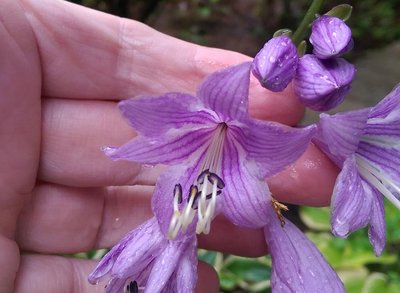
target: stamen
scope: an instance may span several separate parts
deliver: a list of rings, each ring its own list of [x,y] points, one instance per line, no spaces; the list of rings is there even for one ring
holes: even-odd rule
[[[287,206],[279,202],[273,198],[271,198],[271,202],[272,206],[274,209],[277,215],[277,216],[281,223],[281,227],[284,227],[285,223],[285,220],[282,214],[282,209],[283,211],[287,211],[289,210]]]
[[[194,219],[197,209],[197,218],[196,233],[209,233],[211,222],[214,217],[217,196],[222,193],[221,189],[225,187],[223,180],[217,174],[210,171],[211,170],[219,173],[221,168],[222,153],[227,126],[224,122],[216,126],[214,134],[207,148],[207,152],[200,168],[201,172],[197,177],[196,183],[191,186],[187,198],[187,202],[184,207],[178,208],[182,203],[182,188],[180,184],[176,184],[174,190],[173,214],[171,220],[168,232],[168,237],[173,240],[181,230],[185,232]]]
[[[139,289],[136,281],[131,281],[126,287],[126,291],[124,292],[129,293],[138,293],[139,291]]]
[[[361,175],[364,179],[370,183],[377,189],[391,202],[400,210],[400,199],[396,197],[396,195],[388,188],[392,188],[396,193],[400,194],[400,187],[386,177],[378,170],[369,163],[364,159],[357,155],[356,161],[359,168],[358,169]]]

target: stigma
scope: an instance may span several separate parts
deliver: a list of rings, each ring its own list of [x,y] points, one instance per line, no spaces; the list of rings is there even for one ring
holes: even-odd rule
[[[226,123],[219,123],[216,127],[213,135],[206,150],[206,153],[201,165],[199,174],[196,180],[190,187],[185,198],[185,204],[183,201],[184,195],[181,184],[176,184],[173,193],[173,214],[170,223],[168,233],[168,238],[172,240],[178,235],[179,231],[185,232],[193,221],[197,220],[196,227],[196,234],[202,233],[209,234],[211,223],[215,216],[217,201],[217,197],[221,194],[225,184],[219,175],[221,172],[221,167],[223,148],[227,127]]]

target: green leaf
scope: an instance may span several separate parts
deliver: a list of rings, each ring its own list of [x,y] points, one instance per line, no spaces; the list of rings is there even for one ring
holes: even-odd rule
[[[264,281],[269,279],[271,275],[271,271],[270,267],[262,263],[256,259],[245,258],[239,257],[233,257],[225,264],[224,269],[228,270],[237,276],[241,279],[250,282],[257,282]]]
[[[373,273],[368,276],[362,289],[362,293],[369,293],[384,292],[388,292],[386,291],[387,285],[387,278],[384,274],[380,273]]]
[[[330,231],[330,224],[329,219],[330,217],[329,212],[329,208],[321,208],[305,207],[301,207],[300,210],[300,217],[304,224],[311,229],[319,231]]]
[[[353,9],[351,5],[346,4],[342,4],[337,6],[336,6],[329,11],[324,15],[327,15],[337,17],[343,20],[343,21],[347,21],[350,17]]]

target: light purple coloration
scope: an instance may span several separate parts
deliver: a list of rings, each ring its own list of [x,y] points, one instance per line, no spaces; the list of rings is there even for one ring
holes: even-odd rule
[[[104,279],[109,279],[106,289],[106,293],[124,292],[125,287],[131,281],[136,281],[142,292],[149,292],[153,293],[160,292],[166,293],[175,292],[179,292],[184,293],[193,291],[195,287],[197,278],[197,242],[196,237],[187,238],[183,241],[172,241],[166,240],[160,230],[156,219],[152,218],[134,230],[130,232],[104,256],[93,272],[89,276],[89,282],[95,284]]]
[[[349,90],[356,71],[354,66],[345,60],[340,58],[325,60],[321,60],[310,54],[305,54],[299,61],[296,75],[294,81],[294,86],[295,92],[301,103],[310,108],[317,111],[324,111],[332,109],[341,103]]]
[[[385,244],[385,227],[383,201],[382,194],[400,209],[400,86],[398,86],[375,107],[356,111],[351,111],[334,115],[321,114],[315,141],[319,146],[342,170],[337,179],[332,199],[332,214],[331,221],[334,234],[341,237],[345,237],[352,232],[362,227],[369,225],[369,237],[377,255],[381,254]]]
[[[295,46],[290,38],[286,36],[280,36],[272,38],[268,41],[255,57],[253,62],[252,71],[253,75],[257,78],[262,86],[274,92],[279,92],[284,90],[294,77],[299,57]]]
[[[339,18],[331,16],[323,15],[318,18],[313,22],[311,31],[310,42],[313,46],[313,52],[318,58],[322,59],[326,59],[340,56],[347,52],[351,50],[353,46],[352,33],[350,28],[346,25],[344,21]]]
[[[269,213],[269,220],[264,229],[265,238],[272,258],[272,269],[271,284],[274,293],[285,293],[296,292],[300,293],[321,292],[341,293],[346,291],[343,284],[333,269],[327,262],[312,242],[292,223],[285,218],[285,224],[282,228],[281,223],[271,209]]]
[[[121,102],[119,106],[123,114],[140,135],[119,148],[105,148],[106,154],[116,160],[129,160],[146,164],[165,164],[170,165],[157,181],[152,203],[155,218],[127,235],[100,263],[89,279],[93,283],[106,275],[112,278],[109,287],[111,292],[116,292],[130,280],[136,280],[140,287],[144,287],[146,292],[193,292],[195,268],[195,233],[208,233],[211,221],[217,213],[222,213],[235,224],[244,227],[266,227],[267,242],[274,237],[272,230],[277,230],[274,212],[271,208],[271,196],[264,178],[278,172],[296,160],[305,150],[315,131],[315,126],[297,129],[271,122],[260,121],[250,118],[248,112],[248,97],[251,63],[247,62],[212,74],[200,86],[196,96],[171,92],[159,97],[141,97]],[[308,283],[310,271],[305,271],[290,278],[308,280],[303,288],[311,290],[320,278],[340,287],[341,283],[334,271],[324,269],[329,266],[318,257],[318,278]],[[303,238],[291,223],[285,229],[288,240]],[[276,267],[286,266],[284,256],[278,256],[274,251]],[[307,266],[310,260],[299,257],[297,264]],[[310,251],[308,244],[303,248],[313,255]],[[278,281],[273,286],[280,286]]]

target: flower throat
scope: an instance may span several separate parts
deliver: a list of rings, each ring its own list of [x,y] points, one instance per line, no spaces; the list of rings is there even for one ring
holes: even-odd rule
[[[222,152],[227,129],[228,127],[224,122],[217,125],[213,135],[207,148],[205,157],[201,165],[200,172],[194,184],[192,184],[188,192],[187,202],[182,209],[179,208],[183,201],[182,190],[181,184],[176,184],[173,193],[173,214],[170,223],[168,234],[169,239],[174,239],[181,229],[184,233],[197,215],[196,234],[202,233],[209,234],[211,222],[213,220],[215,212],[217,200],[217,196],[221,194],[225,184],[218,174],[221,174],[221,170]]]

